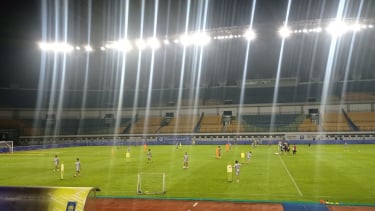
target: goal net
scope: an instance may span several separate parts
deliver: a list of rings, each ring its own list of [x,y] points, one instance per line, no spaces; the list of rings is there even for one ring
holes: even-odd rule
[[[137,194],[164,194],[166,193],[165,184],[165,173],[139,173],[138,175],[137,190]]]
[[[13,141],[0,141],[0,153],[13,153]]]

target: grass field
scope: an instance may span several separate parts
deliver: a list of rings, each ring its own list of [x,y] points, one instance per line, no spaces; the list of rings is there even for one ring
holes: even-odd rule
[[[215,145],[187,145],[178,150],[172,145],[167,146],[150,146],[153,154],[152,162],[148,163],[142,146],[131,146],[131,158],[125,158],[126,147],[103,147],[105,146],[61,148],[33,151],[16,152],[12,155],[8,154],[0,154],[0,186],[91,186],[100,188],[99,196],[136,196],[137,180],[137,173],[165,172],[167,194],[154,197],[173,198],[183,198],[262,201],[283,202],[288,201],[317,202],[321,199],[348,204],[375,204],[375,145],[349,145],[349,150],[345,151],[343,145],[326,145],[298,146],[297,156],[287,155],[275,155],[276,146],[258,146],[254,149],[250,146],[240,145],[233,146],[229,152],[225,152],[225,146],[222,145],[223,153],[222,159],[215,159]],[[226,165],[237,160],[241,161],[240,153],[251,150],[253,154],[250,163],[241,165],[240,183],[227,181]],[[65,179],[61,181],[59,172],[53,172],[53,158],[56,153],[65,164]],[[81,159],[82,168],[81,177],[73,177],[75,166],[74,162],[77,157]],[[189,169],[183,169],[183,152],[189,152]]]

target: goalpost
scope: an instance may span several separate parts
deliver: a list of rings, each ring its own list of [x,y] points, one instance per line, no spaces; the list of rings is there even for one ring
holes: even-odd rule
[[[142,194],[164,194],[166,193],[165,184],[165,173],[139,173],[138,175],[137,190],[137,194],[141,195]]]
[[[2,152],[6,152],[13,153],[13,141],[0,141],[0,153]]]

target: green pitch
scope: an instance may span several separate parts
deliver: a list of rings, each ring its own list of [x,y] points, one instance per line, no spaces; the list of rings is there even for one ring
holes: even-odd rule
[[[225,146],[221,146],[222,150],[222,159],[215,159],[215,145],[204,146],[198,145],[186,145],[179,149],[172,145],[166,146],[149,146],[152,151],[152,162],[147,163],[147,155],[143,150],[143,146],[131,146],[131,158],[125,157],[127,147],[84,147],[62,148],[33,151],[16,152],[12,155],[8,154],[0,154],[0,185],[5,186],[87,186],[100,188],[99,196],[131,197],[136,196],[137,184],[137,173],[161,172],[166,174],[166,194],[155,197],[233,200],[268,201],[277,202],[288,201],[317,202],[321,199],[348,204],[375,204],[375,145],[350,145],[346,152],[343,145],[312,145],[310,149],[305,145],[298,145],[298,151],[296,157],[291,154],[274,155],[278,148],[274,145],[253,147],[242,145],[234,145],[229,152],[225,152]],[[241,164],[240,182],[227,182],[226,167],[228,163],[234,164],[235,159],[242,162],[240,154],[247,151],[252,151],[253,155],[249,164]],[[56,153],[65,166],[64,180],[60,180],[60,172],[53,172],[53,158]],[[81,161],[82,169],[80,177],[73,177],[75,169],[75,161],[78,156]],[[189,155],[189,169],[183,169],[183,155],[187,151]]]

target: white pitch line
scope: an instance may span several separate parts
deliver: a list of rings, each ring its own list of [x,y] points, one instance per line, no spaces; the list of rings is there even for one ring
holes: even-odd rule
[[[303,195],[301,191],[298,186],[293,177],[289,171],[282,158],[281,157],[280,155],[279,157],[283,165],[291,180],[294,185],[300,196],[304,196]]]
[[[195,202],[193,205],[193,207],[196,207],[198,204],[198,202]]]

